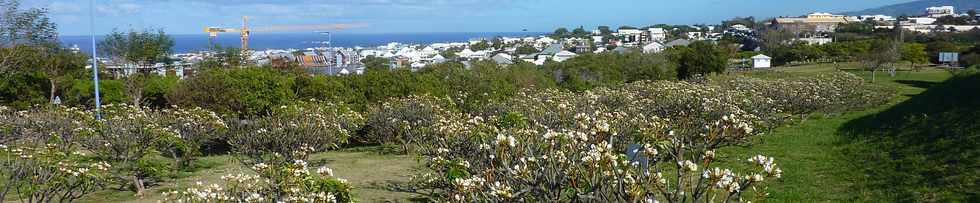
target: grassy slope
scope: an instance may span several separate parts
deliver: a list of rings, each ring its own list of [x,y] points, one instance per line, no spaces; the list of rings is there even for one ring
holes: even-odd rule
[[[839,132],[849,142],[866,147],[849,149],[846,153],[853,158],[862,162],[862,170],[870,179],[864,182],[867,188],[877,188],[874,195],[885,200],[906,202],[917,201],[933,201],[976,202],[980,201],[980,147],[980,120],[980,74],[952,78],[942,83],[903,80],[897,82],[914,86],[929,87],[928,90],[882,112],[850,121],[841,128]]]
[[[835,202],[868,201],[878,198],[865,186],[856,183],[866,182],[867,178],[861,171],[861,165],[843,154],[847,150],[856,149],[865,149],[865,145],[852,143],[838,134],[838,130],[850,121],[883,111],[925,90],[924,88],[897,82],[904,81],[940,82],[951,76],[948,72],[938,70],[920,72],[900,72],[894,78],[881,73],[877,75],[877,84],[895,88],[899,94],[890,104],[871,109],[831,116],[817,116],[796,124],[778,128],[747,146],[731,147],[721,150],[722,155],[728,154],[732,158],[744,160],[753,155],[760,154],[774,157],[785,171],[782,181],[769,185],[770,201],[777,202]],[[799,75],[815,74],[834,70],[833,66],[816,65],[780,69],[790,74]],[[863,72],[853,72],[863,77],[870,79],[870,74]]]

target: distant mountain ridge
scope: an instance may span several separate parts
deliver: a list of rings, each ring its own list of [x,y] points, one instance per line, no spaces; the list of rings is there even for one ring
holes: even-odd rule
[[[971,9],[975,9],[980,10],[980,0],[920,0],[916,1],[874,8],[858,11],[847,12],[841,13],[847,15],[873,15],[880,14],[894,16],[906,15],[911,16],[923,15],[925,12],[925,8],[936,6],[955,6],[957,13],[964,13]]]

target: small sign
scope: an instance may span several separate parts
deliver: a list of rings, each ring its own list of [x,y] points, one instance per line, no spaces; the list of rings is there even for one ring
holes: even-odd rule
[[[939,55],[939,61],[942,62],[950,62],[950,63],[959,61],[958,57],[959,55],[959,53],[953,52],[940,52]]]

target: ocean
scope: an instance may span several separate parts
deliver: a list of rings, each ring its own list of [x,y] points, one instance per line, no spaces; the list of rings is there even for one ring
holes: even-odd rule
[[[465,33],[402,33],[380,34],[366,34],[336,33],[331,36],[331,43],[333,47],[371,47],[385,45],[391,42],[396,42],[410,44],[426,44],[448,42],[463,42],[473,39],[500,37],[514,37],[537,36],[544,34],[539,32],[467,32]],[[327,36],[315,33],[251,33],[249,48],[256,50],[279,49],[288,49],[292,48],[299,49],[323,46],[323,42],[328,40]],[[171,35],[175,42],[172,52],[177,53],[187,53],[208,50],[208,34],[184,34],[182,35]],[[91,36],[64,36],[60,38],[64,45],[70,47],[76,45],[85,53],[91,53]],[[240,47],[239,34],[235,33],[221,33],[214,42],[224,47]],[[100,41],[103,36],[96,36],[96,40]]]

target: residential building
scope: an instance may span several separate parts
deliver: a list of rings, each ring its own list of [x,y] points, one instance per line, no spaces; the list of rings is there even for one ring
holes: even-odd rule
[[[622,39],[623,39],[623,43],[637,43],[641,41],[643,36],[643,32],[637,29],[620,29],[614,34]]]
[[[651,41],[658,42],[662,42],[666,41],[667,37],[667,32],[665,29],[661,28],[648,28],[649,38]]]
[[[574,53],[569,51],[562,51],[554,55],[553,60],[558,62],[562,62],[575,57],[578,55]]]
[[[948,16],[956,16],[955,8],[952,6],[941,6],[937,7],[930,7],[926,8],[926,15],[927,17],[936,18]]]
[[[494,62],[500,65],[509,65],[514,64],[513,59],[513,57],[507,54],[503,53],[498,53],[500,54],[495,55],[492,57],[491,58]]]
[[[648,44],[643,46],[643,53],[657,53],[662,52],[665,48],[666,47],[662,44],[658,42],[652,42]]]
[[[813,13],[803,17],[783,18],[776,18],[775,21],[776,26],[780,29],[787,29],[802,32],[834,32],[839,24],[851,22],[846,16],[840,15],[835,15],[828,13]]]

